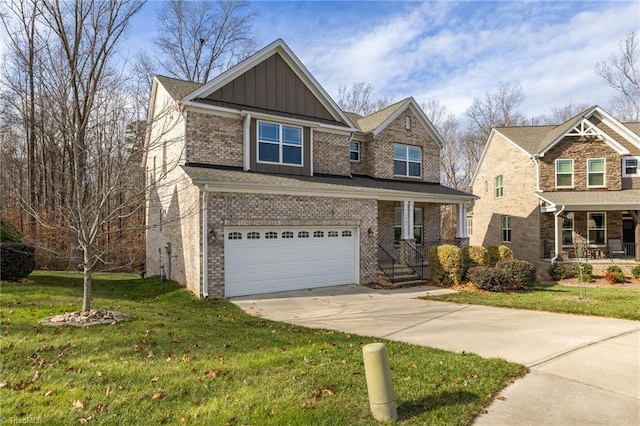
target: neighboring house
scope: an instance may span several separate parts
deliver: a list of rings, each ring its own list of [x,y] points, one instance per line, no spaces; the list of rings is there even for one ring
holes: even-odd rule
[[[560,260],[585,256],[602,257],[620,256],[640,260],[640,252],[637,248],[640,241],[640,123],[621,123],[600,107],[594,106],[559,125],[511,127],[496,128],[492,130],[472,180],[473,193],[479,197],[472,210],[470,245],[508,244],[516,257],[536,263],[542,259]],[[622,250],[616,248],[612,243],[622,243]]]
[[[379,245],[404,248],[440,239],[440,207],[453,204],[459,206],[458,238],[466,243],[466,203],[475,197],[440,185],[440,153],[442,142],[438,132],[411,97],[366,117],[343,112],[281,39],[276,41],[204,85],[158,76],[153,81],[145,162],[150,189],[147,200],[147,268],[152,275],[163,271],[201,297],[225,297],[351,283],[365,284],[375,280],[379,261]]]

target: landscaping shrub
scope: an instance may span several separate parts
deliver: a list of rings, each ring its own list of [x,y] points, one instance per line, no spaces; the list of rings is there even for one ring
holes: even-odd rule
[[[605,279],[608,283],[612,284],[621,283],[627,282],[622,272],[606,272],[605,275]]]
[[[462,250],[458,247],[454,245],[441,245],[436,247],[432,247],[428,253],[428,261],[432,279],[437,282],[445,285],[458,284],[461,282],[464,270],[464,264]]]
[[[551,279],[555,281],[558,281],[564,278],[566,273],[566,269],[564,265],[562,264],[554,263],[550,265],[549,266],[547,270],[547,271]]]
[[[504,245],[499,245],[498,248],[499,260],[508,259],[512,259],[514,258],[512,250],[508,247]]]
[[[499,246],[487,246],[486,248],[488,255],[488,266],[495,266],[495,265],[500,259],[500,253],[498,247]]]
[[[578,262],[573,264],[572,271],[573,275],[577,278],[583,282],[593,282],[592,274],[593,276],[593,268],[591,264],[584,262]],[[582,270],[582,273],[579,272]]]
[[[632,268],[631,273],[634,278],[640,278],[640,265],[637,265]]]
[[[1,218],[0,219],[0,242],[23,242],[23,236],[17,228],[7,221]]]
[[[17,242],[2,242],[0,245],[0,280],[16,281],[26,277],[35,269],[35,248],[28,244]]]
[[[463,249],[463,254],[465,259],[465,263],[467,267],[480,266],[487,266],[489,263],[489,254],[487,249],[481,246],[470,246]]]
[[[502,292],[511,288],[513,284],[506,272],[500,268],[484,266],[476,266],[469,269],[467,273],[467,276],[474,285],[480,289],[495,292]]]
[[[524,260],[510,259],[501,259],[496,265],[497,268],[501,269],[505,272],[516,288],[521,289],[527,289],[532,287],[536,281],[536,270],[534,265],[530,262]]]
[[[609,273],[622,273],[622,270],[620,266],[616,265],[611,265],[607,267],[606,271]]]

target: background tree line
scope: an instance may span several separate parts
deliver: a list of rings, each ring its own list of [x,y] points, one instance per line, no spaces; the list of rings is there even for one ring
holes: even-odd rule
[[[38,267],[56,269],[84,269],[88,276],[93,269],[133,269],[144,259],[144,192],[146,185],[142,162],[151,79],[154,72],[203,84],[256,50],[252,23],[255,14],[246,1],[166,1],[159,10],[159,26],[154,51],[141,53],[132,58],[123,58],[120,51],[132,19],[143,7],[145,1],[131,0],[98,1],[8,0],[0,14],[0,28],[7,45],[0,81],[0,215],[17,225],[27,239],[38,246]],[[462,118],[456,117],[435,99],[421,105],[443,137],[445,144],[442,153],[443,184],[469,191],[471,177],[492,127],[562,122],[589,105],[569,105],[554,107],[547,117],[526,117],[520,110],[526,95],[518,83],[500,81],[495,89],[474,100]],[[620,50],[596,66],[595,71],[620,94],[608,108],[622,120],[640,120],[640,93],[638,79],[638,51],[636,33],[631,33],[620,45]],[[392,103],[390,98],[373,98],[373,85],[362,83],[342,84],[335,98],[345,111],[368,114]]]

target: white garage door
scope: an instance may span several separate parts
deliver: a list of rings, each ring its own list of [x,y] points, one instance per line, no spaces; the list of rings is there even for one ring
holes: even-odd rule
[[[225,296],[228,297],[345,284],[357,282],[358,274],[359,256],[357,227],[226,227],[225,232]]]

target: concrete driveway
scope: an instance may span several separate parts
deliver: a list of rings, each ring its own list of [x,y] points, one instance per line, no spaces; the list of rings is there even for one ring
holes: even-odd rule
[[[376,290],[353,285],[234,298],[232,302],[250,314],[270,319],[308,327],[328,329],[434,347],[457,352],[472,352],[485,357],[497,357],[526,365],[531,372],[505,389],[501,398],[490,405],[487,412],[476,419],[474,425],[640,425],[640,322],[634,321],[457,304],[419,300],[420,296],[449,291],[436,288],[422,287],[394,290]]]

